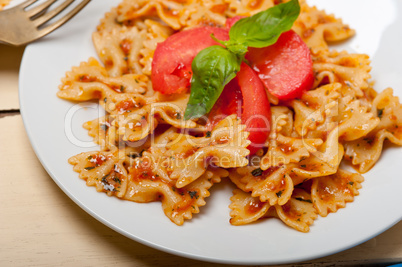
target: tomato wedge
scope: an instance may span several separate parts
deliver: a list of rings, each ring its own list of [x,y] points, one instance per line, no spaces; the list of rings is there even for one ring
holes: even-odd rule
[[[225,117],[232,114],[236,114],[241,117],[242,123],[246,124],[246,130],[250,132],[249,139],[251,143],[248,148],[250,151],[250,155],[255,154],[259,148],[260,149],[267,139],[270,132],[271,111],[270,106],[265,89],[261,81],[256,74],[248,65],[242,62],[240,70],[237,74],[236,78],[226,85],[222,93],[209,114],[207,126],[210,129],[219,121]]]
[[[235,78],[229,82],[225,87],[220,96],[209,113],[208,118],[207,124],[206,126],[208,130],[212,130],[213,127],[220,121],[229,115],[236,114],[240,119],[242,114],[243,108],[243,99],[242,92],[239,85],[238,79]]]
[[[229,29],[239,20],[246,17],[247,16],[234,16],[236,17],[228,18],[225,23],[225,27]]]
[[[228,29],[213,27],[200,27],[176,33],[167,38],[164,42],[158,44],[154,54],[152,65],[152,72],[151,76],[154,90],[166,94],[181,93],[185,92],[189,89],[192,75],[191,65],[194,58],[201,50],[213,45],[218,45],[220,44],[211,38],[211,34],[214,34],[217,39],[224,40],[229,40]]]
[[[298,35],[292,30],[281,34],[277,42],[270,46],[263,48],[250,48],[246,56],[250,63],[252,68],[256,71],[269,92],[280,100],[288,100],[300,97],[302,93],[312,88],[314,80],[311,55],[308,47]]]

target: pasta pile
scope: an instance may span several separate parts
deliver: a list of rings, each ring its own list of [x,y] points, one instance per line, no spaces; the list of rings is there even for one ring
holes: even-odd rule
[[[310,48],[315,78],[314,87],[300,98],[281,104],[270,95],[272,117],[270,134],[264,148],[250,158],[248,148],[248,134],[240,119],[233,115],[226,117],[208,133],[202,121],[184,121],[183,116],[190,93],[166,95],[153,91],[151,77],[152,56],[157,44],[175,32],[205,25],[223,27],[227,18],[239,15],[249,16],[280,3],[276,0],[124,0],[120,5],[107,13],[93,34],[93,43],[101,62],[92,58],[69,71],[63,79],[57,95],[61,98],[76,101],[98,100],[106,112],[106,116],[85,123],[84,127],[100,147],[100,151],[87,152],[71,157],[69,162],[87,184],[108,195],[136,202],[161,201],[164,213],[174,224],[181,225],[201,210],[212,186],[227,177],[236,185],[230,204],[230,224],[243,225],[268,217],[275,217],[296,230],[306,232],[318,215],[324,217],[353,201],[362,186],[363,175],[338,168],[343,160],[348,161],[362,173],[367,172],[379,159],[385,141],[402,146],[402,106],[390,87],[377,94],[370,81],[370,61],[367,55],[329,50],[328,43],[344,40],[354,35],[354,31],[338,19],[300,1],[301,13],[293,27]]]

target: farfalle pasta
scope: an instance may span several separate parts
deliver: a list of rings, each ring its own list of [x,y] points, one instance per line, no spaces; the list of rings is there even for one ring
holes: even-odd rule
[[[314,76],[311,88],[298,97],[284,101],[267,91],[271,116],[263,119],[269,122],[269,135],[256,152],[250,155],[251,133],[250,124],[242,119],[238,112],[226,114],[212,123],[207,122],[208,117],[185,119],[185,110],[190,97],[189,89],[171,94],[165,94],[155,89],[152,78],[153,58],[158,45],[176,33],[204,26],[226,28],[228,19],[251,16],[287,1],[265,0],[187,0],[124,0],[105,15],[92,37],[98,60],[92,57],[72,68],[61,81],[57,95],[61,98],[73,101],[98,101],[106,114],[83,125],[98,146],[100,151],[84,152],[70,158],[69,162],[85,183],[110,196],[141,203],[160,200],[164,214],[175,224],[180,225],[201,211],[214,184],[226,181],[235,186],[231,200],[229,217],[231,225],[244,225],[260,220],[278,219],[288,226],[302,232],[307,232],[318,216],[325,217],[352,202],[364,185],[362,173],[369,171],[380,158],[384,142],[402,146],[402,105],[390,87],[379,93],[372,88],[370,59],[367,55],[331,50],[331,43],[348,39],[356,33],[339,19],[300,0],[300,13],[292,28],[309,48]],[[172,71],[179,77],[188,79],[190,74],[183,64]],[[343,159],[351,163],[360,173],[351,172],[340,168]]]

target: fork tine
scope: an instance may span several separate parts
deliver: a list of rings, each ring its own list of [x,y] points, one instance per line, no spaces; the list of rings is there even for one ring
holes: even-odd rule
[[[25,8],[29,6],[38,1],[39,0],[29,0],[25,1],[22,3],[18,5],[18,7],[23,8]]]
[[[41,37],[46,35],[61,26],[72,18],[83,8],[92,0],[83,0],[81,3],[76,6],[76,7],[63,17],[57,21],[46,27],[38,31],[40,32]]]
[[[34,24],[38,27],[43,24],[45,23],[57,15],[65,9],[75,1],[73,0],[67,0],[52,10],[45,14],[34,20],[33,21]]]
[[[49,7],[58,0],[49,0],[31,9],[25,11],[29,17],[32,17],[45,10]]]

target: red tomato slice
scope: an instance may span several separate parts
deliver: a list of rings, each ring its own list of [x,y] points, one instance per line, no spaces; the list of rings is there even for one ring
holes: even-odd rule
[[[186,92],[190,87],[190,83],[192,75],[191,65],[194,58],[200,51],[210,46],[220,44],[211,38],[212,32],[219,40],[229,40],[228,29],[213,27],[200,27],[176,33],[167,38],[164,42],[158,44],[154,54],[152,65],[152,72],[151,76],[154,90],[165,94],[169,94]]]
[[[247,17],[245,16],[234,16],[236,17],[228,18],[225,23],[226,28],[230,29],[237,21],[241,19]]]
[[[250,48],[246,56],[250,63],[252,68],[258,73],[258,76],[262,81],[270,93],[282,100],[288,100],[300,97],[304,91],[311,89],[314,79],[312,65],[312,61],[309,49],[303,41],[294,31],[291,30],[283,33],[275,44],[264,48]]]
[[[243,98],[243,112],[241,118],[243,123],[245,123],[247,127],[247,131],[250,131],[249,139],[252,143],[248,148],[250,151],[250,155],[255,153],[267,139],[270,131],[271,114],[270,105],[265,89],[261,81],[253,70],[246,64],[242,62],[241,68],[237,75]]]
[[[210,129],[219,121],[231,114],[236,114],[241,117],[242,123],[246,124],[246,130],[250,132],[249,139],[252,143],[248,148],[250,151],[250,155],[255,154],[259,148],[260,149],[267,139],[270,131],[271,112],[269,103],[265,89],[261,81],[253,70],[246,64],[242,62],[240,70],[237,74],[236,78],[231,81],[224,89],[218,100],[209,114],[209,118],[207,126]]]
[[[226,117],[232,114],[236,114],[240,119],[242,114],[243,108],[243,99],[242,92],[239,85],[237,78],[232,79],[225,87],[217,101],[215,103],[208,115],[208,121],[206,127],[210,130],[220,121]]]

